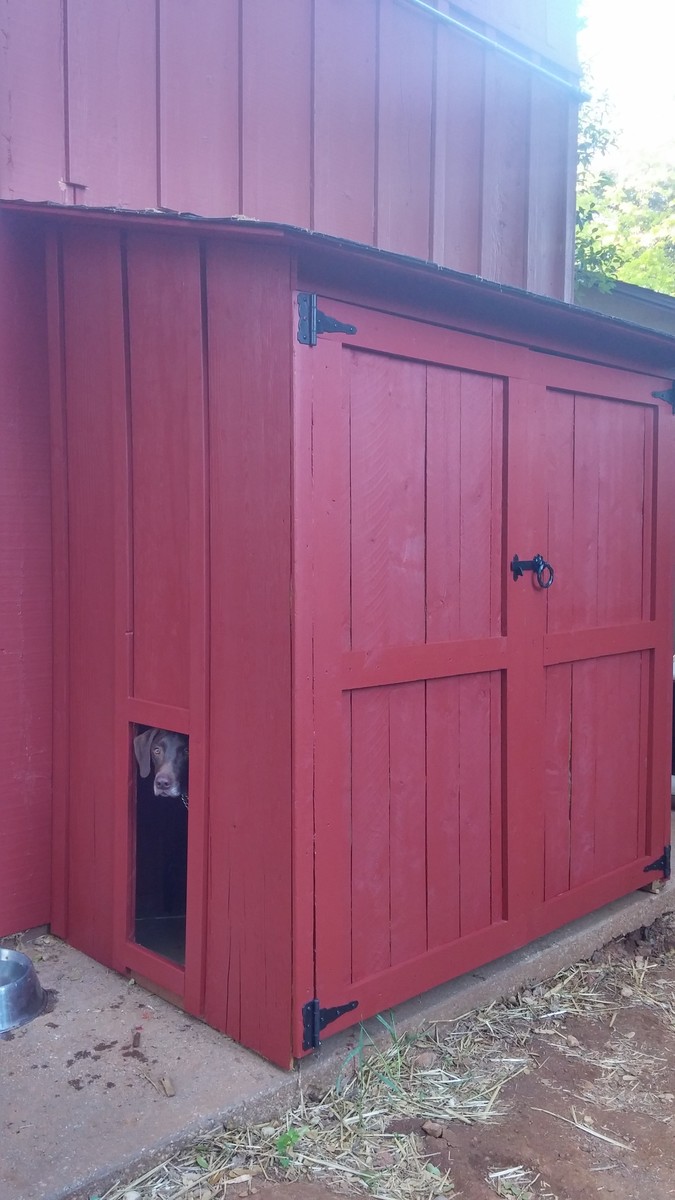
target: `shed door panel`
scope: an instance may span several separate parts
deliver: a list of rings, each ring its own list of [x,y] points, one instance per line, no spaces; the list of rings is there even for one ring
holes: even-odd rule
[[[633,862],[645,851],[645,815],[646,779],[643,764],[646,735],[650,655],[644,652],[591,658],[546,668],[546,725],[544,795],[546,830],[545,896],[547,900]]]
[[[546,596],[547,632],[555,633],[640,622],[650,618],[652,572],[651,553],[651,530],[653,435],[654,409],[640,404],[549,390],[544,411],[546,457],[541,464],[546,484],[548,535],[552,554],[555,545],[556,570],[566,586],[551,588]]]
[[[653,551],[652,546],[654,408],[595,396],[549,391],[543,414],[547,456],[546,487],[549,554],[556,570],[556,583],[546,594],[546,722],[543,790],[546,828],[545,899],[550,899],[632,863],[647,851],[647,774],[652,656]]]
[[[501,875],[503,849],[502,744],[502,609],[504,406],[504,381],[426,361],[336,347],[334,343],[319,348],[329,364],[330,392],[317,397],[314,413],[316,552],[315,652],[316,656],[317,940],[321,954],[321,988],[339,997],[347,984],[362,996],[364,984],[387,1004],[387,990],[428,961],[430,973],[413,991],[436,982],[437,960],[465,940],[488,939],[480,957],[493,957],[505,919]]]
[[[634,398],[619,373],[595,371],[594,384],[606,382],[607,395],[584,395],[566,382],[580,378],[584,366],[376,312],[320,301],[331,314],[358,327],[355,337],[320,337],[316,348],[296,351],[301,393],[311,398],[313,522],[313,555],[315,987],[322,1008],[357,1001],[361,1018],[475,967],[645,883],[644,868],[663,848],[663,827],[648,763],[658,749],[654,739],[655,648],[667,645],[667,613],[654,620],[655,408],[645,379]],[[530,573],[515,582],[508,568],[513,556],[531,558],[539,552],[555,566],[555,584],[545,592]],[[325,1031],[326,1036],[355,1018],[352,1013]]]

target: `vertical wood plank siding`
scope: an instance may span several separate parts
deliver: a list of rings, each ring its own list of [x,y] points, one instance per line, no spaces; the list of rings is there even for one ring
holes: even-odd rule
[[[68,725],[68,766],[63,795],[54,797],[58,826],[62,822],[68,827],[67,931],[76,947],[108,964],[112,962],[112,848],[114,844],[115,780],[110,764],[102,771],[100,746],[115,746],[115,498],[112,453],[114,414],[126,404],[126,385],[122,273],[117,230],[68,229],[62,238],[63,360],[61,367],[65,387],[67,488],[66,545],[54,543],[54,559],[68,554],[67,601],[71,634],[67,668]]]
[[[67,26],[64,38],[67,54],[67,131],[69,183],[76,203],[131,208],[154,208],[160,205],[157,142],[158,133],[156,84],[157,64],[156,49],[155,0],[115,0],[113,4],[93,5],[87,0],[66,0]]]
[[[231,248],[214,242],[206,256],[210,398],[211,627],[210,822],[204,1018],[282,1065],[290,1063],[291,993],[291,587],[291,420],[290,263],[286,250]]]
[[[0,720],[2,731],[3,776],[0,851],[0,936],[49,921],[51,809],[51,582],[49,458],[49,428],[43,250],[33,229],[6,215],[0,216],[0,273],[4,286],[0,294],[0,537],[0,616],[2,672],[0,687]]]
[[[59,331],[51,340],[54,374],[62,391],[65,493],[55,486],[54,560],[59,652],[68,622],[72,632],[63,685],[68,764],[54,777],[56,927],[71,943],[109,966],[142,970],[128,939],[135,811],[129,776],[131,721],[160,725],[168,712],[190,736],[190,803],[188,937],[185,977],[175,968],[171,990],[184,989],[186,1008],[280,1063],[290,1062],[291,949],[290,494],[290,263],[287,249],[254,250],[168,234],[70,225],[55,236],[49,307]],[[48,920],[48,846],[44,845],[44,883],[35,887],[37,919]],[[39,858],[38,813],[30,809],[31,854]],[[100,746],[117,747],[119,771],[101,763]],[[11,859],[26,862],[19,828]],[[51,747],[47,723],[39,763]]]
[[[95,8],[86,0],[0,0],[2,79],[0,86],[0,198],[126,209],[167,209],[216,218],[237,215],[309,228],[567,299],[574,220],[569,168],[574,148],[576,102],[572,94],[398,0],[224,0],[219,5],[209,0],[112,0]],[[575,22],[573,0],[517,0],[504,18],[490,0],[464,0],[465,19],[478,30],[500,30],[571,79]]]
[[[65,22],[62,0],[0,0],[0,198],[50,201],[63,204],[72,201],[67,194],[66,107],[67,87],[66,83]]]
[[[167,209],[215,217],[240,211],[239,115],[240,110],[238,69],[240,27],[238,6],[205,0],[164,0],[159,10],[159,184],[160,201]]]

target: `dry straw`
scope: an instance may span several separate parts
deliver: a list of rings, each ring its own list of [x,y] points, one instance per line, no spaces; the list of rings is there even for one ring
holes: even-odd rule
[[[611,1132],[611,1114],[629,1107],[669,1119],[671,1114],[663,1100],[654,1101],[654,1076],[665,1067],[660,1059],[640,1052],[628,1036],[613,1032],[618,1012],[635,1007],[646,1008],[675,1031],[675,1004],[672,981],[664,970],[671,953],[674,926],[666,919],[660,923],[665,934],[661,951],[650,956],[610,951],[560,972],[552,981],[523,991],[515,997],[441,1023],[416,1035],[398,1034],[391,1019],[380,1018],[384,1045],[362,1028],[334,1087],[324,1096],[305,1096],[278,1121],[224,1130],[171,1157],[129,1184],[113,1186],[100,1200],[213,1200],[256,1193],[264,1180],[313,1180],[338,1192],[361,1193],[385,1200],[431,1200],[452,1195],[452,1180],[428,1159],[422,1134],[425,1122],[439,1134],[455,1122],[470,1124],[502,1120],[508,1109],[509,1086],[519,1074],[537,1070],[542,1047],[548,1046],[569,1056],[593,1062],[597,1081],[585,1098],[608,1115],[608,1127],[596,1118],[578,1118],[575,1109],[559,1095],[552,1110],[539,1110],[630,1157],[631,1146]],[[486,1181],[495,1195],[525,1198],[553,1196],[544,1181],[523,1165],[496,1164]],[[589,1052],[565,1027],[569,1017],[602,1021],[608,1035],[603,1052]]]

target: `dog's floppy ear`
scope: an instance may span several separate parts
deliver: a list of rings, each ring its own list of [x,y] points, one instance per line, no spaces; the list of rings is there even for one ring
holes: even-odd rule
[[[141,777],[145,778],[150,775],[151,767],[151,761],[150,754],[152,742],[157,731],[155,728],[151,728],[135,737],[133,742],[135,755],[138,765]]]

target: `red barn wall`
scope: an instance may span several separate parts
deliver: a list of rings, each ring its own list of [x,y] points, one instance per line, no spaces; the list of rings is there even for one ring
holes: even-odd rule
[[[165,209],[219,217],[239,214],[345,237],[556,297],[571,298],[576,95],[401,0],[167,0],[109,0],[103,5],[77,0],[2,0],[0,7],[0,133],[7,150],[0,165],[0,199],[128,209]],[[437,0],[434,6],[569,79],[575,79],[576,0],[463,0],[459,5]]]
[[[44,271],[42,240],[27,223],[0,214],[0,440],[0,630],[0,725],[2,729],[3,785],[0,794],[0,936],[49,922],[51,809],[51,568],[49,420],[46,351]]]

